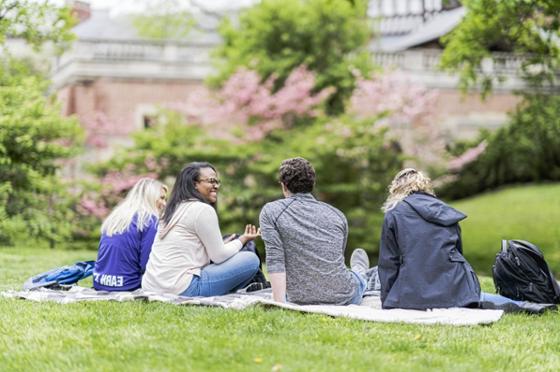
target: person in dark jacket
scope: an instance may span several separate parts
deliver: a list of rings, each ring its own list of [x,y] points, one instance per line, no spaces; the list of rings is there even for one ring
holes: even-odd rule
[[[382,307],[386,309],[393,308],[419,309],[461,307],[479,307],[505,310],[513,312],[520,311],[540,313],[555,306],[547,304],[536,304],[512,300],[502,296],[481,292],[480,284],[473,269],[464,257],[459,223],[467,216],[435,197],[431,180],[411,167],[397,173],[389,188],[389,196],[382,208],[385,214],[382,232],[378,271],[381,284],[381,295]]]

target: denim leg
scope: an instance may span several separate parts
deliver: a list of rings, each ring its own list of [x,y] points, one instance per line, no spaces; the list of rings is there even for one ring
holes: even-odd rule
[[[486,293],[485,292],[481,292],[480,299],[481,302],[489,302],[497,306],[506,305],[504,304],[512,303],[518,305],[518,306],[522,304],[522,301],[518,301],[502,296],[502,295]]]
[[[202,269],[199,277],[194,276],[191,284],[181,295],[190,297],[197,296],[213,296],[226,294],[247,284],[253,277],[257,271],[259,266],[259,259],[253,252],[239,252],[227,260],[219,264],[209,264]]]
[[[354,280],[358,285],[356,289],[355,293],[350,303],[351,304],[353,304],[360,305],[362,301],[363,297],[363,295],[367,287],[367,280],[360,274],[354,271],[351,271],[352,275],[353,273]]]

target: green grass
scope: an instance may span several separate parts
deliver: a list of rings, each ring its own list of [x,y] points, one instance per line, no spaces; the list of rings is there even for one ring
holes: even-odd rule
[[[453,206],[467,214],[468,218],[461,223],[463,234],[463,243],[465,255],[479,273],[489,274],[496,254],[500,249],[502,239],[518,239],[527,240],[536,244],[541,248],[549,265],[554,272],[560,274],[560,184],[546,184],[542,185],[512,187],[452,203]]]
[[[374,323],[257,307],[242,311],[141,302],[121,303],[105,302],[68,304],[38,303],[0,298],[0,371],[58,371],[72,368],[87,371],[125,370],[130,371],[218,370],[247,371],[329,371],[333,370],[396,371],[408,370],[421,371],[441,370],[454,371],[551,371],[560,369],[560,314],[552,313],[539,317],[508,315],[492,326],[456,327]],[[0,290],[18,289],[28,276],[78,260],[93,259],[96,252],[36,249],[0,248]],[[485,277],[482,282],[486,289],[491,289],[491,281]]]

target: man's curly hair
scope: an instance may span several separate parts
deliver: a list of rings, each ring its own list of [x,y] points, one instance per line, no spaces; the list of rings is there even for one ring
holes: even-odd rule
[[[313,189],[315,182],[316,175],[313,167],[310,162],[305,159],[300,157],[287,159],[282,162],[279,172],[279,181],[283,183],[291,193],[310,193]]]

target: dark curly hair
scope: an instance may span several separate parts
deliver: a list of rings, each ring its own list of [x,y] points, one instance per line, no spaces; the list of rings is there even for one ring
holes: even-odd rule
[[[291,193],[310,193],[313,189],[315,182],[316,175],[313,167],[310,162],[305,159],[300,157],[287,159],[282,162],[279,172],[279,181],[284,184]]]

